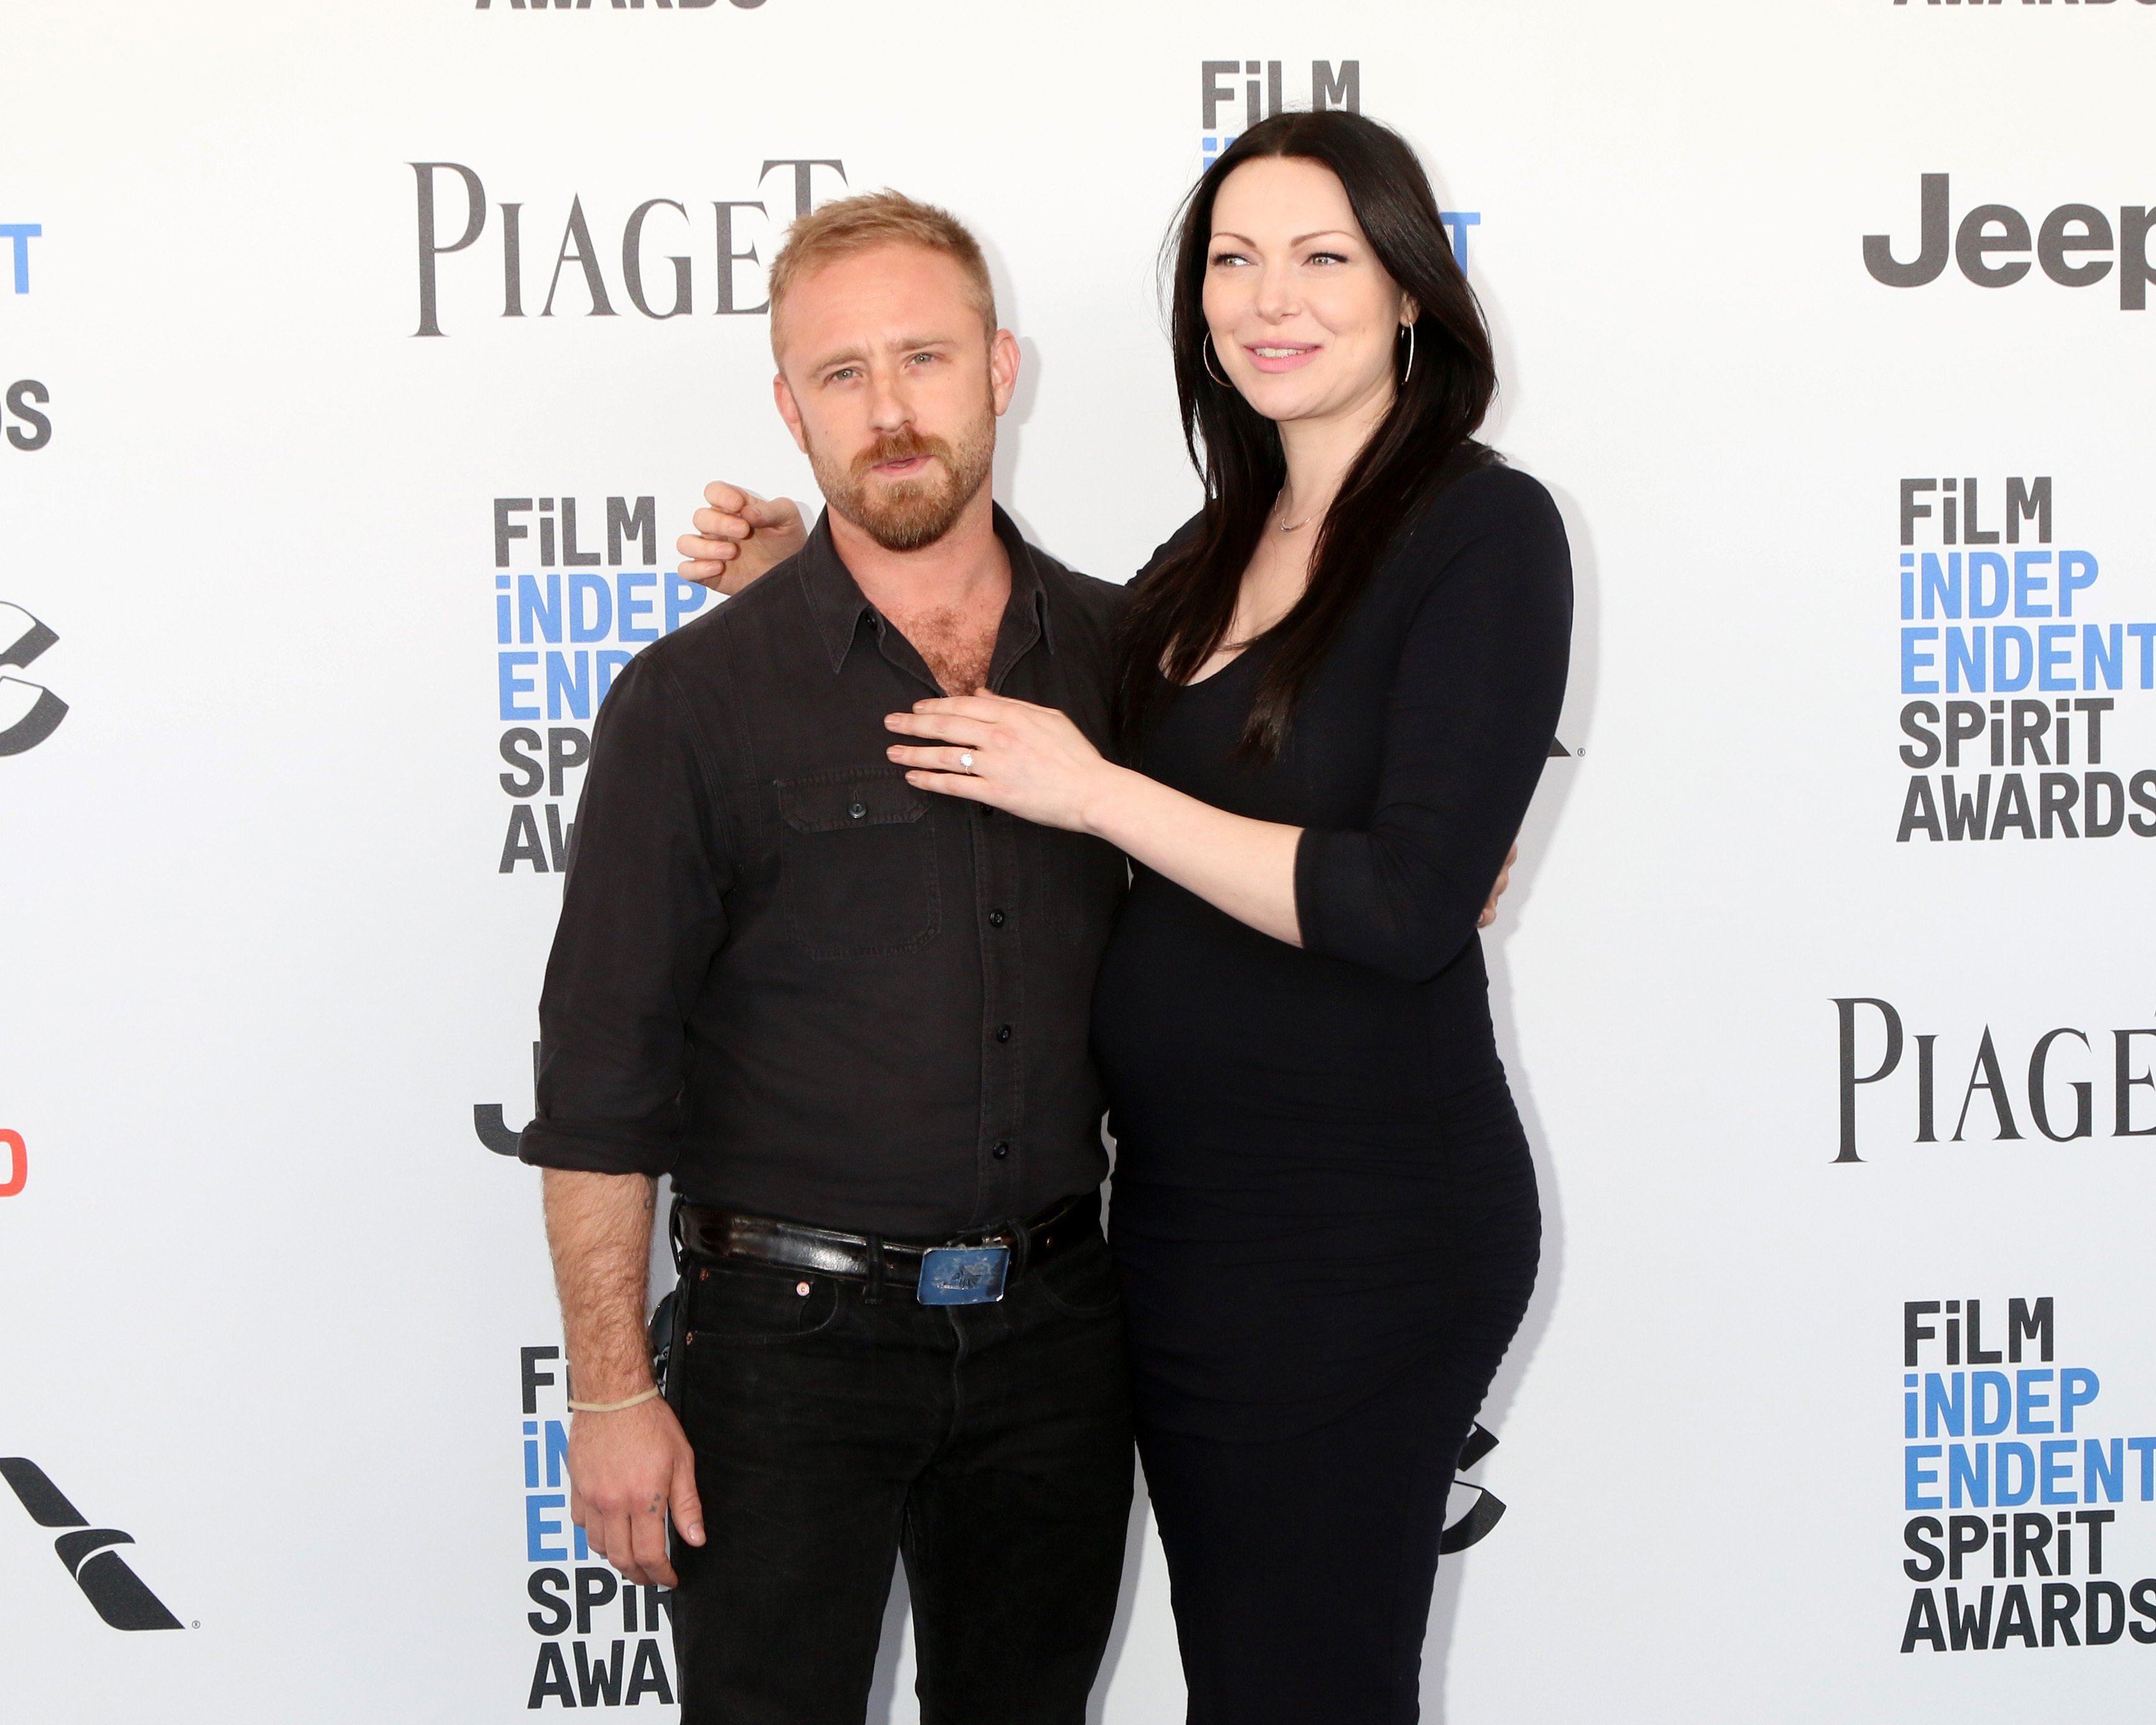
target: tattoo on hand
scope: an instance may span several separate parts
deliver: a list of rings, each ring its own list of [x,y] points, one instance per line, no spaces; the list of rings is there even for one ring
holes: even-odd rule
[[[649,1513],[659,1514],[664,1507],[665,1500],[662,1496],[654,1495],[649,1507]]]

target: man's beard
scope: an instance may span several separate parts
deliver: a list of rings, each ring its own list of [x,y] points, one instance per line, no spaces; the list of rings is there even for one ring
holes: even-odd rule
[[[844,465],[812,444],[808,452],[816,479],[829,507],[890,552],[911,552],[935,542],[947,533],[991,475],[994,442],[994,418],[992,410],[966,428],[956,444],[908,428],[879,436],[874,444]],[[916,479],[870,485],[870,470],[880,464],[921,456],[930,457],[934,464]]]

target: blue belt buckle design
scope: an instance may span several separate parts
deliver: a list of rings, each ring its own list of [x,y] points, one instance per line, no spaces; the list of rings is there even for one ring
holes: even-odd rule
[[[998,1302],[1004,1296],[1010,1254],[1007,1245],[994,1245],[936,1248],[923,1253],[918,1284],[918,1299],[921,1304],[933,1306],[963,1306]]]

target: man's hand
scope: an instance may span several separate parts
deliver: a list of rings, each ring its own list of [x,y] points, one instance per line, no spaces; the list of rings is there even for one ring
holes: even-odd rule
[[[702,1545],[705,1537],[692,1450],[673,1412],[663,1400],[654,1399],[619,1412],[574,1414],[569,1437],[570,1512],[593,1553],[610,1561],[631,1583],[675,1587],[677,1577],[667,1558],[665,1530],[670,1507],[676,1532],[688,1544]]]
[[[613,1403],[635,1396],[652,1384],[644,1321],[648,1264],[654,1220],[655,1183],[649,1176],[548,1168],[542,1174],[546,1221],[563,1315],[571,1396],[582,1401]],[[676,1579],[666,1556],[665,1527],[670,1504],[677,1532],[690,1545],[701,1545],[706,1538],[695,1483],[694,1454],[671,1409],[656,1397],[613,1412],[574,1414],[569,1437],[570,1512],[592,1548],[634,1583],[672,1586]]]
[[[806,530],[800,508],[791,500],[783,497],[767,500],[721,480],[705,488],[706,507],[696,511],[691,517],[696,531],[677,539],[677,547],[685,560],[680,567],[680,576],[729,596],[740,591],[805,544]]]
[[[1509,849],[1507,856],[1492,887],[1487,901],[1478,919],[1477,928],[1485,928],[1491,925],[1496,917],[1499,901],[1508,888],[1511,871],[1518,859],[1518,846],[1517,841]]]

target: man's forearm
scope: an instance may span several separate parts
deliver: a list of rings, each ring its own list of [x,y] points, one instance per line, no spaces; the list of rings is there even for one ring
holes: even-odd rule
[[[648,1388],[652,1379],[643,1327],[656,1184],[649,1176],[547,1168],[542,1175],[547,1228],[563,1317],[572,1392],[579,1400],[606,1402],[621,1399]]]

